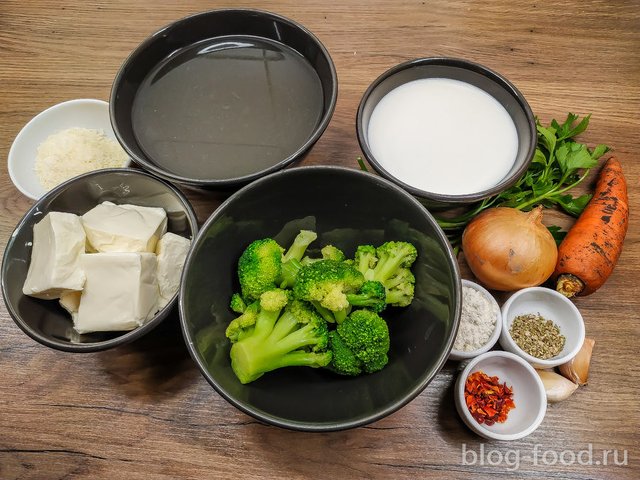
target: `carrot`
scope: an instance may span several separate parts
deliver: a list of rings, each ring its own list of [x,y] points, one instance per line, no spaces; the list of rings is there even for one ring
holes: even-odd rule
[[[556,290],[568,297],[589,295],[601,287],[613,271],[621,252],[628,226],[628,204],[627,187],[620,162],[612,156],[604,165],[598,177],[593,197],[559,246],[557,263],[554,276],[557,280]]]

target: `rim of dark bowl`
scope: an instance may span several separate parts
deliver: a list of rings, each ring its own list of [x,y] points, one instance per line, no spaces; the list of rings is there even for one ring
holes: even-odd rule
[[[41,335],[26,324],[7,299],[5,267],[8,259],[8,253],[16,237],[16,232],[23,228],[26,222],[39,207],[43,203],[47,202],[70,184],[79,180],[108,173],[119,173],[141,175],[163,184],[178,198],[185,208],[192,233],[192,244],[198,233],[198,223],[192,206],[184,194],[168,182],[142,170],[130,168],[108,168],[93,171],[74,177],[55,187],[40,198],[23,216],[13,231],[3,253],[1,284],[3,299],[8,312],[19,328],[31,338],[41,344],[57,350],[74,353],[87,353],[101,351],[129,343],[143,336],[158,326],[168,315],[176,304],[179,292],[177,292],[168,304],[161,310],[147,323],[135,329],[113,338],[101,342],[81,343],[76,344],[67,342],[56,341]]]
[[[197,187],[223,188],[243,186],[258,178],[282,169],[294,162],[312,148],[322,135],[328,126],[335,110],[338,92],[338,81],[337,72],[333,61],[327,49],[315,34],[300,23],[278,14],[264,10],[249,8],[222,8],[196,13],[179,19],[164,26],[149,36],[129,54],[119,69],[112,84],[109,102],[109,110],[112,127],[118,141],[133,160],[156,175],[166,180]],[[196,18],[233,13],[264,16],[265,18],[285,23],[302,32],[312,40],[326,59],[331,76],[331,84],[330,101],[320,121],[309,138],[294,152],[279,162],[265,169],[244,176],[221,179],[200,179],[171,173],[159,167],[145,157],[141,157],[131,150],[124,140],[119,128],[115,121],[115,95],[131,62],[143,52],[159,37],[170,35],[172,30],[180,27]]]
[[[365,157],[370,164],[378,173],[417,197],[445,204],[462,204],[482,200],[501,192],[516,183],[527,169],[534,155],[537,142],[537,134],[535,118],[531,109],[523,94],[504,76],[478,63],[464,59],[449,57],[426,57],[407,61],[394,66],[383,73],[373,81],[362,96],[356,115],[356,124],[357,138],[361,149]],[[488,78],[508,92],[517,102],[525,114],[529,127],[530,139],[527,148],[526,160],[521,167],[492,187],[475,193],[454,195],[434,193],[423,190],[410,185],[400,180],[386,170],[375,158],[368,145],[368,140],[364,134],[363,118],[365,105],[373,91],[386,79],[404,70],[425,65],[448,66],[472,71]]]
[[[457,334],[461,309],[461,277],[457,261],[448,239],[431,214],[416,198],[389,180],[365,171],[338,166],[318,165],[296,167],[276,172],[256,180],[237,191],[225,200],[211,215],[203,225],[193,242],[185,263],[179,294],[179,307],[181,330],[190,355],[207,381],[219,395],[241,411],[259,420],[272,425],[292,430],[311,432],[324,432],[345,430],[366,425],[381,419],[397,411],[415,399],[429,384],[441,370],[448,358]],[[377,184],[396,191],[423,212],[433,226],[436,234],[445,248],[446,257],[453,267],[455,278],[455,295],[458,299],[454,307],[452,334],[446,344],[442,354],[432,371],[432,375],[423,377],[406,396],[392,403],[385,408],[365,417],[346,422],[308,423],[296,421],[289,421],[246,406],[229,395],[225,391],[209,374],[206,366],[200,358],[190,337],[184,308],[185,280],[191,265],[196,247],[209,228],[224,212],[228,205],[252,189],[276,177],[296,174],[303,170],[310,173],[322,170],[327,170],[350,175],[364,175]]]

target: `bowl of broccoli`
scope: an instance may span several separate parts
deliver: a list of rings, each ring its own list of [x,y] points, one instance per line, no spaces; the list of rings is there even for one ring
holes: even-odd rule
[[[317,166],[290,169],[261,178],[235,193],[212,214],[195,239],[184,269],[180,294],[181,325],[190,354],[211,386],[234,406],[260,420],[280,427],[309,431],[327,431],[351,428],[371,423],[401,408],[422,392],[444,364],[455,339],[460,312],[461,286],[457,263],[445,235],[428,212],[414,197],[385,179],[369,173],[339,167]]]

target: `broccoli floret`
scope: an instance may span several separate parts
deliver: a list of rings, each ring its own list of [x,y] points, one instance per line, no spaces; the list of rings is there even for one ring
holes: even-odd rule
[[[372,373],[381,370],[388,362],[388,353],[390,345],[389,331],[386,322],[374,312],[364,309],[352,312],[337,328],[330,336],[330,347],[334,356],[329,368],[338,373],[346,375],[357,375],[360,370],[368,373]]]
[[[268,290],[275,288],[281,273],[283,249],[276,241],[270,238],[253,241],[244,251],[240,257],[238,263],[238,276],[243,297],[249,300],[257,300],[261,294]]]
[[[241,314],[245,311],[246,307],[246,303],[242,297],[239,293],[234,293],[231,298],[230,303],[230,309],[235,312]]]
[[[371,245],[361,245],[357,247],[354,258],[354,265],[366,278],[372,275],[373,269],[376,265],[378,261],[378,258],[376,254],[376,249]]]
[[[329,245],[324,246],[321,250],[322,259],[328,260],[341,261],[345,261],[346,257],[343,251],[338,248],[334,246],[329,244]]]
[[[255,321],[246,329],[242,325],[246,321],[238,321],[242,316],[232,321],[227,331],[227,335],[233,343],[230,352],[232,369],[242,384],[253,382],[267,372],[287,366],[299,366],[322,367],[327,366],[331,360],[331,353],[328,349],[328,331],[326,322],[311,308],[302,302],[294,301],[289,302],[290,296],[287,291],[276,289],[263,293],[259,302],[255,302],[249,306],[243,315],[247,315],[247,311],[255,309]],[[234,322],[239,324],[232,329]],[[237,335],[238,330],[243,333]]]
[[[303,266],[322,260],[347,261],[346,257],[343,251],[332,245],[325,245],[321,250],[321,257],[316,258],[308,256],[303,257],[300,263]]]
[[[256,301],[246,307],[243,313],[232,321],[230,323],[227,327],[225,334],[232,342],[235,342],[247,335],[250,335],[253,331],[257,318],[259,310],[259,302]]]
[[[379,261],[373,269],[373,278],[370,280],[378,280],[384,284],[388,279],[395,275],[400,268],[410,268],[417,257],[417,250],[411,243],[399,241],[390,241],[383,244],[375,250]]]
[[[332,358],[331,362],[328,366],[328,368],[336,373],[343,375],[356,376],[362,373],[362,363],[354,354],[344,342],[336,330],[329,331],[329,348],[332,353]]]
[[[298,274],[293,290],[294,296],[299,299],[311,302],[323,316],[326,320],[331,321],[327,310],[333,313],[335,320],[339,322],[347,316],[350,306],[346,294],[358,292],[364,283],[364,276],[353,267],[343,262],[332,260],[321,260],[302,267]]]
[[[377,281],[365,281],[358,293],[353,294],[349,292],[346,296],[348,301],[351,306],[361,307],[365,307],[377,313],[378,313],[385,309],[387,304],[385,288],[383,284]]]
[[[385,282],[386,296],[386,302],[391,305],[395,306],[404,307],[410,305],[414,297],[415,283],[415,277],[411,271],[407,268],[402,268],[397,271],[397,273]]]
[[[308,246],[317,236],[315,232],[302,230],[295,238],[290,248],[283,254],[284,250],[275,240],[268,238],[254,241],[245,249],[238,261],[238,274],[242,295],[245,299],[250,301],[257,300],[263,292],[279,287],[284,288],[291,287],[300,268],[300,260],[303,256]]]
[[[413,301],[415,278],[409,269],[417,257],[417,250],[411,243],[399,241],[388,241],[376,249],[369,245],[359,246],[356,252],[355,260],[358,270],[362,272],[366,280],[382,282],[386,291],[386,303],[395,306],[407,306]]]

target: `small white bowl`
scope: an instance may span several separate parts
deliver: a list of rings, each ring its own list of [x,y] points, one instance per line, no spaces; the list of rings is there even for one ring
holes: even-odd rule
[[[517,354],[536,368],[546,369],[558,366],[572,359],[579,351],[584,341],[585,335],[585,328],[583,319],[577,307],[566,297],[552,289],[541,287],[531,287],[520,290],[511,296],[504,304],[502,308],[502,317],[503,321],[502,332],[500,336],[500,345],[506,350]],[[561,333],[565,338],[565,344],[563,349],[558,355],[545,360],[534,357],[522,350],[515,342],[510,334],[510,329],[515,317],[525,314],[539,314],[545,318],[553,321],[559,328]]]
[[[46,189],[41,185],[34,170],[38,146],[51,135],[62,130],[75,127],[100,130],[108,137],[117,141],[110,122],[109,105],[105,101],[93,99],[76,99],[63,102],[53,106],[38,114],[26,124],[15,138],[8,155],[8,169],[10,177],[15,186],[27,197],[36,200],[46,193]],[[129,159],[124,166],[129,166]]]
[[[547,402],[544,387],[541,380],[531,365],[513,353],[500,351],[492,351],[480,355],[470,361],[458,377],[455,388],[455,400],[457,411],[467,426],[475,433],[487,439],[502,440],[514,440],[522,438],[530,434],[538,428],[546,414]],[[512,388],[515,407],[509,411],[506,421],[489,426],[477,422],[470,413],[465,401],[465,386],[467,378],[476,371],[481,371],[490,376],[497,376],[500,382]]]
[[[500,308],[496,300],[490,292],[478,284],[462,278],[462,286],[472,288],[484,295],[494,306],[496,313],[496,320],[493,332],[485,344],[476,350],[468,351],[457,350],[452,348],[449,357],[450,360],[459,361],[473,358],[490,350],[497,342],[501,332],[502,326],[502,318]]]

